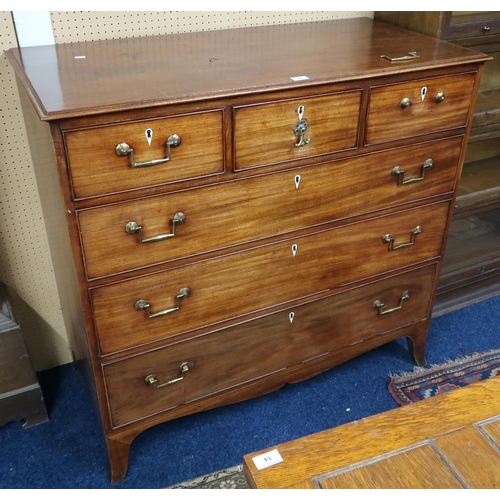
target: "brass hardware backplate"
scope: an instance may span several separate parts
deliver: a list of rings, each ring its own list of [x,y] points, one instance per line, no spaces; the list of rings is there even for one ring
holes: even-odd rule
[[[173,308],[160,311],[156,313],[151,313],[150,308],[150,304],[146,300],[142,299],[137,300],[135,304],[135,309],[139,311],[144,309],[147,313],[147,318],[150,319],[159,317],[164,316],[179,310],[181,306],[180,302],[182,298],[188,297],[190,293],[190,289],[186,287],[187,288],[181,288],[176,296],[177,306]]]
[[[379,315],[383,315],[395,312],[399,310],[403,307],[403,302],[410,297],[410,295],[408,291],[404,291],[402,295],[398,306],[395,307],[384,311],[383,309],[385,306],[380,300],[376,300],[373,304],[373,308],[374,308],[378,309],[378,313]]]
[[[171,233],[144,238],[142,228],[138,223],[134,221],[128,222],[125,226],[125,231],[129,234],[138,233],[139,243],[147,243],[161,241],[176,236],[176,226],[185,222],[186,218],[185,214],[182,212],[176,212],[171,220],[172,224],[172,231]]]
[[[387,244],[389,251],[392,251],[405,248],[414,245],[415,241],[417,235],[422,233],[422,229],[421,226],[416,226],[412,233],[410,242],[401,244],[397,246],[394,246],[394,238],[389,234],[384,235],[382,238],[382,243]]]
[[[180,366],[180,372],[182,376],[168,381],[160,384],[158,384],[158,379],[156,375],[152,374],[145,376],[145,383],[148,385],[153,385],[156,389],[170,385],[180,381],[184,379],[188,371],[193,368],[194,364],[190,362],[183,362]]]
[[[155,159],[147,161],[141,162],[136,162],[134,155],[134,149],[128,144],[124,142],[119,144],[115,147],[115,151],[118,156],[125,156],[130,155],[130,165],[132,168],[147,167],[155,166],[155,165],[171,161],[171,147],[177,147],[181,142],[180,136],[176,134],[171,134],[168,138],[165,145],[167,150],[167,155],[165,158]]]
[[[425,179],[425,172],[433,166],[433,159],[427,159],[422,166],[421,172],[421,176],[416,178],[411,178],[404,181],[404,176],[405,172],[400,166],[396,166],[392,169],[391,174],[393,176],[398,177],[398,185],[406,185],[421,181]]]

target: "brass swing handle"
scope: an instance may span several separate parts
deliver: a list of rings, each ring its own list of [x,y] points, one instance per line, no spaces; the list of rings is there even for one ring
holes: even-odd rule
[[[184,379],[187,373],[194,365],[190,362],[183,362],[180,366],[180,371],[182,376],[168,381],[160,384],[158,384],[158,380],[156,375],[152,374],[145,376],[145,383],[149,385],[153,385],[157,389],[180,381]]]
[[[394,246],[394,238],[389,234],[384,235],[382,239],[382,242],[389,245],[388,249],[391,251],[400,249],[413,245],[415,242],[416,236],[422,232],[422,230],[421,226],[417,226],[413,231],[410,242],[401,244],[397,246]]]
[[[167,162],[171,160],[171,147],[177,147],[181,142],[181,138],[176,134],[172,134],[168,139],[166,143],[167,154],[167,158],[156,159],[148,161],[142,162],[135,162],[134,156],[134,152],[133,148],[126,143],[121,143],[116,146],[115,151],[118,156],[126,156],[130,154],[131,167],[135,168],[142,167],[150,167],[159,164]]]
[[[145,238],[143,237],[142,226],[139,226],[136,222],[132,221],[127,223],[125,227],[125,231],[129,234],[138,233],[139,241],[141,243],[145,243],[161,241],[176,236],[176,226],[185,222],[186,218],[183,212],[179,212],[174,214],[174,216],[171,220],[172,224],[172,233],[154,236],[153,237]]]
[[[408,299],[410,295],[408,291],[404,291],[402,295],[398,306],[391,309],[386,309],[388,310],[382,311],[385,306],[380,300],[376,300],[373,304],[373,308],[379,309],[378,310],[378,315],[383,315],[391,313],[400,310],[403,306],[403,304],[404,300]]]
[[[427,159],[423,164],[420,177],[404,180],[404,176],[405,172],[401,167],[397,166],[394,167],[391,172],[392,176],[398,177],[398,185],[405,185],[417,182],[424,180],[426,170],[430,169],[433,165],[433,159]]]
[[[147,318],[150,319],[166,315],[174,312],[180,310],[180,299],[187,297],[190,293],[190,288],[183,288],[179,290],[179,291],[176,297],[177,301],[177,307],[165,310],[152,314],[150,310],[150,304],[145,300],[141,299],[136,302],[135,305],[136,310],[145,310],[147,313]]]
[[[398,57],[390,57],[386,55],[382,55],[379,57],[387,59],[391,62],[397,62],[402,61],[411,60],[421,57],[414,51],[410,51],[407,55]]]

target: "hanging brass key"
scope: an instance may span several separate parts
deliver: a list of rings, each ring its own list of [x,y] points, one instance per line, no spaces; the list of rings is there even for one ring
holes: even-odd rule
[[[298,109],[298,116],[299,120],[298,121],[293,128],[295,135],[300,138],[299,142],[294,145],[297,147],[301,147],[310,142],[310,138],[305,140],[305,134],[309,128],[309,126],[303,116],[305,109],[305,105],[300,105]]]

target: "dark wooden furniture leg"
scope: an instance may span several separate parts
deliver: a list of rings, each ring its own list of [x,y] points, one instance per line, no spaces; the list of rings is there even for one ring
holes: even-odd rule
[[[414,335],[406,337],[407,341],[408,348],[412,354],[417,365],[422,366],[426,365],[425,348],[425,344],[427,336],[427,332],[426,330]]]
[[[115,437],[106,437],[106,443],[108,452],[110,467],[110,479],[112,484],[120,483],[125,477],[127,473],[128,467],[130,447],[132,441],[135,436],[131,438],[123,440]]]

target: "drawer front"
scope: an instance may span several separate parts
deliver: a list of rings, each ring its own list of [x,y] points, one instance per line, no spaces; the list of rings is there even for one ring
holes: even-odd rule
[[[355,148],[357,144],[361,91],[354,91],[315,97],[282,101],[257,105],[235,107],[235,131],[234,135],[235,151],[235,166],[237,170],[266,165]],[[304,141],[309,141],[300,147],[300,136],[295,135],[294,128],[299,121],[299,110],[302,105],[303,112],[300,119],[305,120],[308,128],[304,135]]]
[[[493,13],[492,11],[490,19],[465,21],[466,22],[460,22],[460,17],[456,22],[452,21],[449,26],[445,27],[443,35],[443,39],[449,40],[473,37],[481,37],[483,40],[474,41],[476,45],[482,43],[488,43],[489,36],[500,34],[500,19],[498,13]]]
[[[171,270],[92,289],[91,293],[97,330],[102,354],[110,353],[164,338],[284,303],[288,301],[312,295],[363,279],[439,256],[450,203],[440,203],[322,232],[180,267]],[[180,292],[187,288],[191,291],[188,296]],[[394,237],[392,243],[386,235]],[[167,314],[159,314],[165,311],[172,311]]]
[[[451,76],[419,80],[401,84],[373,87],[371,92],[367,122],[366,143],[372,144],[411,137],[433,132],[465,126],[467,121],[471,97],[475,79],[475,72]],[[444,99],[440,100],[441,93]]]
[[[223,119],[221,110],[208,112],[189,114],[69,132],[65,134],[65,138],[73,191],[75,198],[85,198],[189,179],[223,172]],[[115,147],[123,143],[133,149],[133,161],[131,153],[119,155]],[[140,166],[144,163],[170,159],[150,166]],[[175,134],[180,138],[180,143],[175,145]],[[121,147],[120,154],[125,152],[127,148]],[[139,166],[132,167],[132,161]],[[172,145],[166,146],[169,141]]]
[[[80,211],[78,215],[88,276],[94,278],[198,254],[248,241],[256,240],[339,219],[452,191],[454,185],[462,138],[458,137],[346,160],[243,180],[236,182]],[[142,229],[135,232],[125,229],[134,223]],[[399,168],[398,174],[393,173],[394,168]]]
[[[424,319],[428,316],[436,266],[432,265],[290,309],[230,328],[206,335],[108,365],[103,368],[113,425],[119,426],[267,375],[324,354]],[[378,301],[388,305],[381,312],[393,309],[390,313],[381,314],[373,304]],[[154,384],[146,383],[147,375],[153,375]],[[181,373],[182,363],[188,363],[188,371]],[[177,379],[182,379],[162,387],[155,386]],[[401,301],[403,294],[408,297]]]

